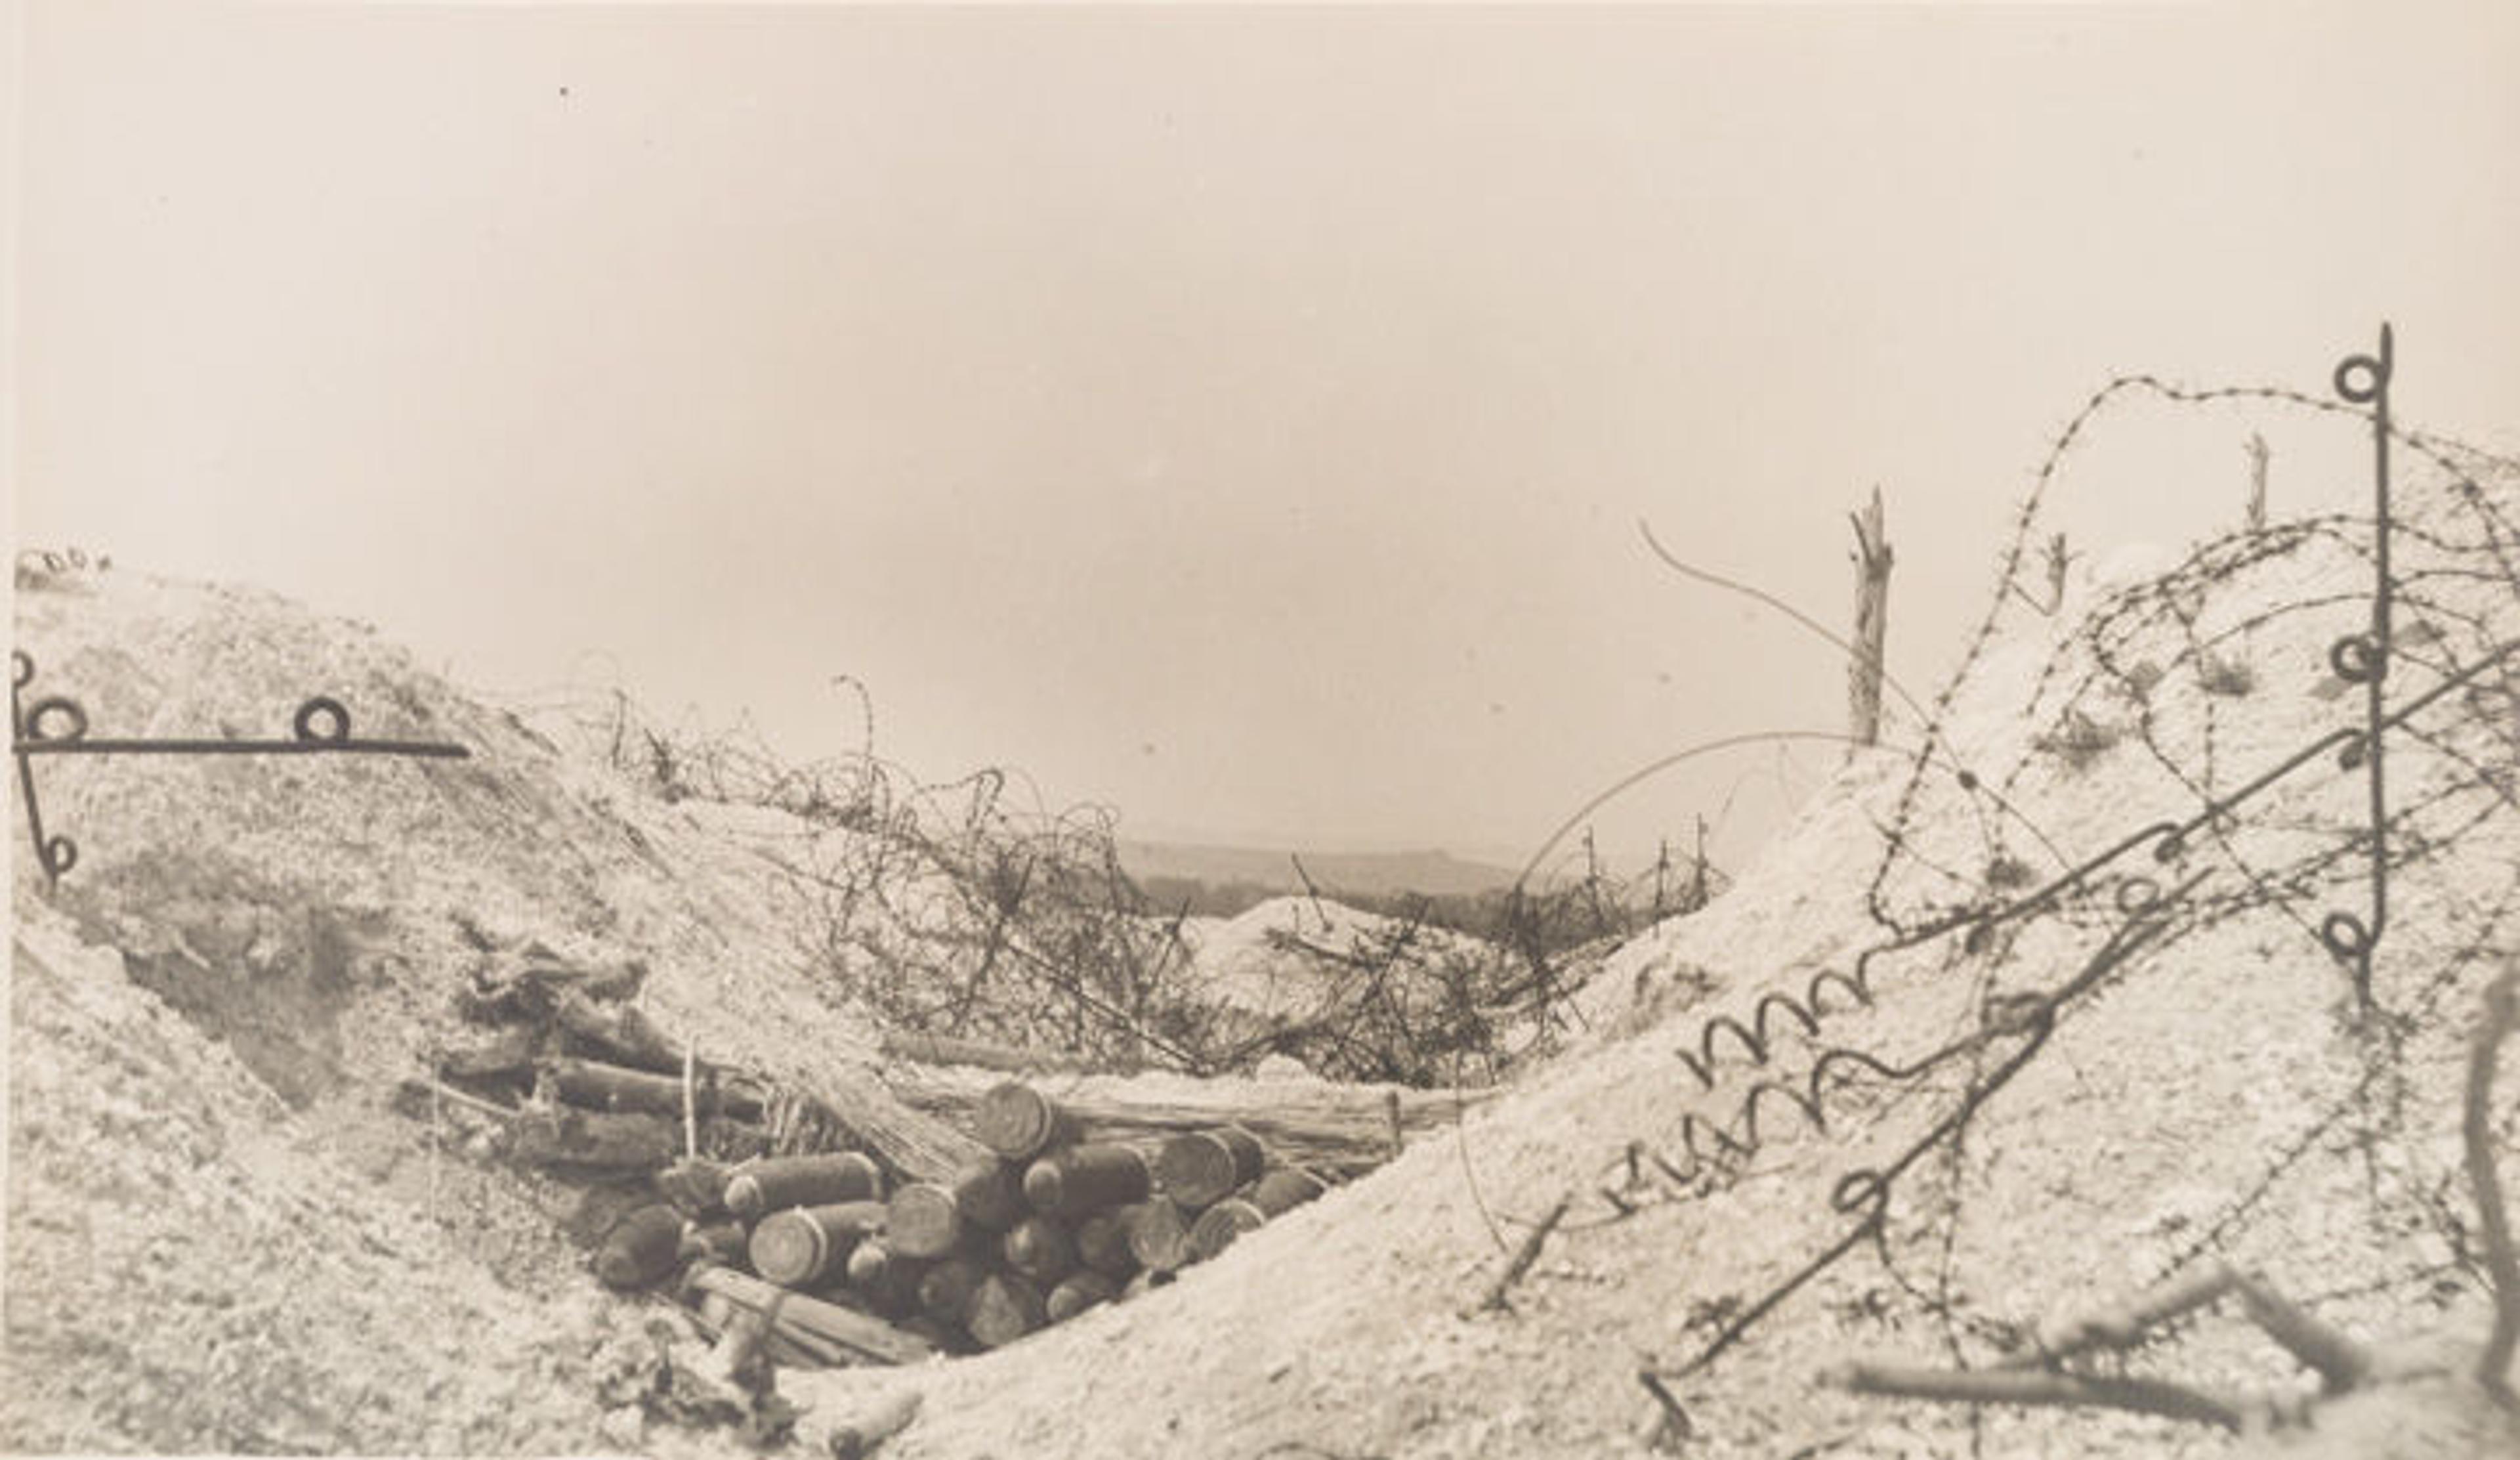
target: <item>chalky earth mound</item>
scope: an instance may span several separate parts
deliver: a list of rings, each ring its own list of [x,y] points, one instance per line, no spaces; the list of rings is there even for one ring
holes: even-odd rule
[[[841,831],[774,811],[665,798],[423,668],[371,632],[250,591],[21,564],[16,643],[35,668],[22,696],[75,695],[98,735],[273,737],[308,694],[339,700],[361,735],[461,742],[469,759],[44,756],[34,768],[47,828],[79,844],[57,888],[22,849],[15,865],[3,1445],[12,1450],[729,1454],[874,1437],[895,1456],[2146,1456],[2520,1453],[2520,1433],[2472,1380],[2495,1308],[2460,1123],[2484,990],[2520,948],[2520,469],[2447,445],[2408,442],[2398,461],[2393,653],[2382,687],[2386,837],[2372,840],[2368,704],[2330,647],[2371,626],[2369,515],[2298,517],[2070,582],[2052,617],[2005,596],[1935,704],[1837,774],[1720,901],[1633,940],[1560,1009],[1572,1040],[1504,1090],[1407,1097],[1310,1080],[1208,1082],[1034,1068],[1016,1083],[1107,1123],[1050,1150],[1138,1149],[1277,1108],[1335,1109],[1335,1137],[1284,1168],[1370,1151],[1162,1283],[982,1344],[932,1333],[910,1363],[711,1340],[772,1302],[734,1249],[632,1253],[674,1271],[616,1293],[593,1269],[626,1213],[667,1201],[656,1172],[801,1149],[863,1151],[890,1196],[968,1166],[1007,1072],[911,1063],[800,925],[789,870]],[[1854,1391],[1848,1375],[1893,1368],[2130,1376],[2312,1414],[2317,1430],[2262,1436],[2117,1408],[1975,1407]],[[2336,1400],[2228,1296],[2160,1326],[2136,1350],[2042,1361],[2079,1320],[2227,1263],[2375,1356],[2383,1378]],[[917,1223],[867,1212],[784,1221],[765,1250],[812,1281]],[[571,1037],[647,1075],[597,1123],[548,1106],[554,1054]],[[1161,1194],[1161,1172],[1098,1155],[1048,1184],[1116,1191],[1115,1211]],[[2491,1145],[2512,1151],[2520,1078],[2502,1079],[2484,1114]],[[2367,969],[2329,945],[2370,932]]]

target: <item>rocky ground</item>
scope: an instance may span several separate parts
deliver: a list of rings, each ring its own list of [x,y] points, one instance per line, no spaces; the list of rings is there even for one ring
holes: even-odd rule
[[[2362,714],[2327,652],[2368,616],[2367,525],[2316,519],[2103,570],[2049,618],[2011,610],[1969,654],[1927,755],[1859,753],[1723,899],[1632,941],[1568,1004],[1565,1048],[1441,1137],[1251,1236],[1182,1282],[977,1359],[784,1376],[808,1450],[846,1415],[916,1391],[921,1417],[884,1451],[907,1460],[1031,1456],[2200,1456],[2240,1443],[2214,1429],[2108,1411],[1974,1409],[1851,1393],[1819,1380],[1850,1360],[1983,1368],[2040,1329],[2218,1257],[2255,1270],[2325,1322],[2400,1355],[2477,1344],[2493,1311],[2459,1146],[2463,1061],[2483,985],[2520,947],[2520,703],[2502,646],[2520,637],[2520,471],[2447,450],[2407,467],[2394,706],[2461,678],[2386,738],[2391,864],[2366,1010],[2317,932],[2335,910],[2372,917],[2365,775],[2335,742],[2215,817],[2201,812]],[[721,1058],[803,1081],[881,1081],[876,1027],[800,929],[778,860],[830,834],[767,812],[663,799],[419,666],[373,633],[251,591],[39,566],[19,580],[16,644],[36,665],[22,696],[75,695],[99,735],[272,736],[316,692],[350,706],[360,734],[462,741],[470,760],[45,758],[36,768],[47,829],[78,840],[77,864],[52,889],[21,845],[15,865],[2,1445],[15,1450],[729,1454],[734,1434],[645,1421],[621,1388],[653,1350],[654,1303],[606,1295],[585,1273],[591,1197],[491,1162],[459,1113],[397,1100],[398,1084],[466,1033],[452,997],[490,944],[535,937],[575,958],[646,963],[645,1012]],[[2127,1372],[2298,1397],[2316,1386],[2228,1301],[2122,1360]],[[2449,1380],[2338,1415],[2326,1438],[2384,1432],[2401,1453],[2520,1454],[2520,1432]],[[1482,1306],[1516,1247],[1563,1200],[1566,1214],[1497,1306]],[[2491,1118],[2510,1150],[2520,1079],[2505,1078]],[[1767,1035],[1756,1055],[1718,1016]]]

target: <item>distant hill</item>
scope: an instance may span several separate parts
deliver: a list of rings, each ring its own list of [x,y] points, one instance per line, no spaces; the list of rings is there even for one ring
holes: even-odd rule
[[[1509,887],[1517,876],[1515,870],[1465,860],[1437,849],[1380,853],[1298,853],[1307,872],[1323,891],[1374,896],[1415,892],[1434,896],[1471,895]],[[1122,866],[1134,879],[1173,878],[1193,880],[1214,886],[1248,884],[1291,893],[1304,890],[1286,849],[1121,840],[1117,846]]]

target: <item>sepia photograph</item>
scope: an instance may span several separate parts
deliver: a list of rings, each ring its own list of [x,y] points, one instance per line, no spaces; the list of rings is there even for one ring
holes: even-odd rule
[[[0,1453],[863,1460],[2520,1460],[2520,8],[2496,0],[1212,4],[0,0],[0,427],[13,573],[5,1156],[0,1156]]]

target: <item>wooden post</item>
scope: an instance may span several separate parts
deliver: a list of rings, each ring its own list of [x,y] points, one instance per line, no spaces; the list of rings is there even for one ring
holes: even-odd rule
[[[1857,654],[1849,668],[1851,734],[1866,747],[1878,740],[1884,662],[1888,584],[1894,554],[1887,540],[1881,492],[1876,484],[1868,507],[1861,515],[1849,514],[1858,539],[1858,601],[1854,644]]]

